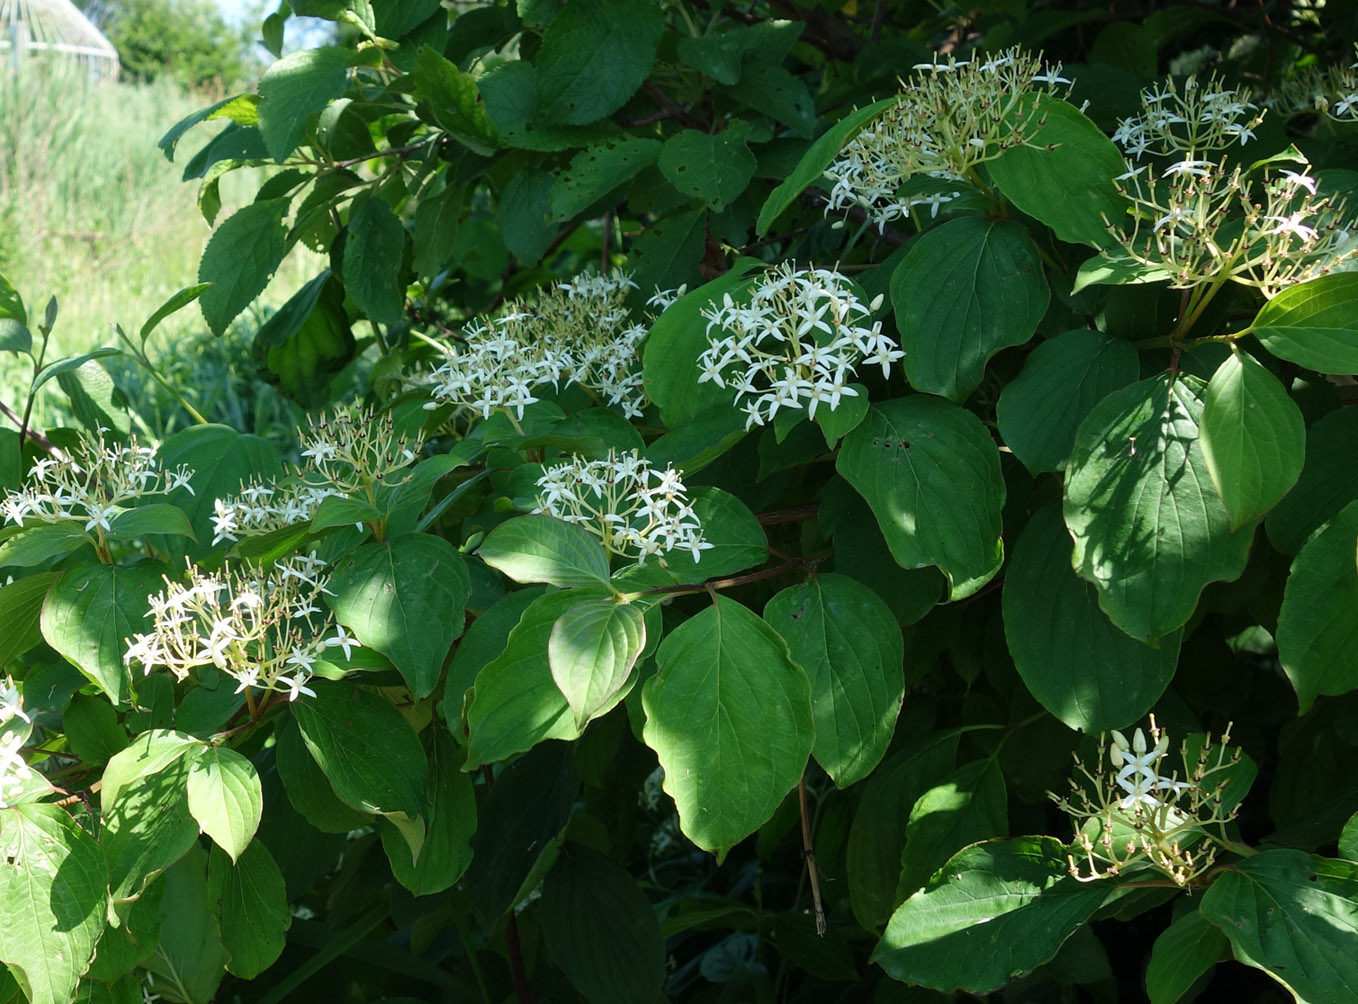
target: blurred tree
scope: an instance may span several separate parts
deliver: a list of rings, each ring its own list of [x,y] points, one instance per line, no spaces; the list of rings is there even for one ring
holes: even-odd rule
[[[248,75],[247,41],[242,32],[228,24],[211,0],[77,0],[87,16],[97,23],[120,53],[123,79],[145,83],[166,76],[189,88],[200,89],[215,86],[232,87]]]

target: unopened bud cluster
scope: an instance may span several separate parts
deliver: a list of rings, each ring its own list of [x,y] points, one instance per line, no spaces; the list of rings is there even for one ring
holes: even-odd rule
[[[813,419],[819,406],[834,411],[843,398],[859,395],[850,383],[860,365],[880,365],[885,379],[892,365],[905,355],[870,317],[882,302],[880,296],[869,305],[863,304],[846,278],[834,270],[816,269],[797,271],[785,263],[760,277],[752,287],[748,301],[738,303],[727,293],[721,304],[706,311],[708,349],[699,357],[700,383],[709,381],[731,390],[746,415],[746,428],[771,421],[780,409],[805,409]]]
[[[632,321],[625,302],[629,290],[637,287],[626,274],[616,273],[609,276],[581,276],[559,285],[532,301],[516,301],[496,318],[472,321],[460,334],[460,344],[441,346],[445,359],[436,369],[411,381],[432,391],[431,410],[450,403],[487,418],[501,408],[514,410],[519,419],[548,384],[557,389],[564,383],[576,383],[607,405],[619,407],[627,418],[640,417],[645,398],[637,351],[649,328]]]
[[[229,565],[212,574],[191,567],[187,584],[165,577],[166,590],[149,598],[151,631],[137,634],[127,645],[123,662],[146,673],[163,667],[182,680],[196,667],[214,665],[238,682],[237,693],[254,689],[286,693],[291,701],[302,694],[315,696],[306,685],[327,648],[341,647],[346,655],[360,644],[335,623],[319,604],[326,585],[325,563],[312,556],[297,555],[266,570]]]
[[[930,205],[932,215],[958,193],[936,192],[915,197],[903,196],[899,190],[908,179],[920,177],[957,181],[972,181],[976,166],[996,158],[1009,149],[1026,143],[1039,124],[1040,112],[1031,95],[1054,92],[1069,81],[1060,76],[1060,65],[1046,69],[1039,58],[1014,48],[984,59],[958,60],[952,56],[914,67],[919,74],[891,107],[866,126],[843,150],[824,174],[833,184],[826,213],[861,207],[873,222],[881,225],[908,215],[917,204]]]
[[[713,547],[704,539],[700,520],[689,503],[681,475],[670,466],[660,472],[634,451],[618,454],[611,452],[606,460],[576,459],[547,467],[535,484],[539,490],[535,513],[544,513],[581,526],[599,538],[608,552],[642,563],[649,557],[677,549],[689,551],[697,562],[703,550]]]
[[[188,469],[182,466],[170,471],[162,468],[152,449],[132,441],[126,445],[105,443],[101,434],[94,442],[84,442],[68,454],[58,450],[34,463],[22,488],[7,493],[0,503],[0,516],[21,527],[27,521],[50,523],[80,520],[85,531],[110,531],[112,518],[148,495],[164,494],[182,486],[192,493]]]
[[[260,535],[287,526],[309,522],[322,502],[330,496],[356,496],[373,502],[374,485],[414,463],[422,446],[422,437],[398,435],[390,413],[375,414],[371,409],[354,406],[308,422],[301,435],[301,462],[294,474],[281,480],[254,482],[243,485],[238,496],[214,500],[214,543],[238,540],[240,535]]]
[[[1169,735],[1157,727],[1152,716],[1150,741],[1139,727],[1130,741],[1118,730],[1100,737],[1098,760],[1092,773],[1077,755],[1074,764],[1082,779],[1070,778],[1071,791],[1067,796],[1048,795],[1075,822],[1075,852],[1068,857],[1070,874],[1083,881],[1115,877],[1136,866],[1148,866],[1181,886],[1189,885],[1211,867],[1225,841],[1224,826],[1236,817],[1238,807],[1225,804],[1223,796],[1229,770],[1241,761],[1241,750],[1228,750],[1230,726],[1215,745],[1209,732],[1196,756],[1191,756],[1186,744],[1179,749],[1185,773],[1164,774],[1162,763],[1170,748]],[[1105,767],[1105,752],[1112,769]]]

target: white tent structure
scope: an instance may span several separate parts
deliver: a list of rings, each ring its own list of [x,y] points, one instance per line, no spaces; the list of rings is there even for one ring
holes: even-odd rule
[[[88,18],[69,0],[0,0],[0,65],[7,63],[17,67],[29,56],[62,57],[76,61],[88,69],[92,76],[115,78],[120,67],[117,51]]]

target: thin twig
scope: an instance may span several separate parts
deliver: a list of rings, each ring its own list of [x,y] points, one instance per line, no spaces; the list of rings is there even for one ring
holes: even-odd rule
[[[803,774],[798,783],[799,807],[803,847],[803,855],[806,861],[812,896],[816,929],[818,936],[824,937],[827,927],[826,917],[819,888],[816,861],[808,817],[805,775]]]

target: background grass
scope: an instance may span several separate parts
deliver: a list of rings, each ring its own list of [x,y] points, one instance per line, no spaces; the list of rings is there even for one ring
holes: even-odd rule
[[[0,68],[0,271],[23,296],[34,328],[49,298],[55,296],[61,309],[46,362],[117,343],[113,322],[132,334],[174,292],[196,281],[199,257],[210,230],[197,208],[197,184],[181,182],[182,165],[212,133],[201,127],[184,140],[177,163],[169,163],[155,144],[174,122],[212,100],[163,81],[149,85],[93,82],[72,64],[32,60],[17,73],[7,63]],[[249,338],[264,316],[325,264],[301,247],[290,256],[262,301],[223,338],[214,340],[194,305],[167,319],[152,336],[147,351],[157,368],[208,418],[245,430],[294,437],[297,409],[255,378],[249,358]],[[187,413],[128,358],[102,361],[139,420],[142,433],[159,438],[191,422]],[[25,358],[0,354],[0,401],[21,412],[31,369]],[[41,428],[72,424],[71,409],[54,381],[38,392],[33,423]],[[223,178],[223,217],[251,195],[259,179]]]

